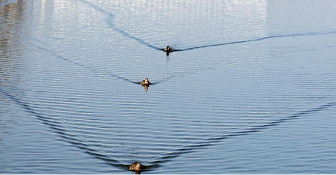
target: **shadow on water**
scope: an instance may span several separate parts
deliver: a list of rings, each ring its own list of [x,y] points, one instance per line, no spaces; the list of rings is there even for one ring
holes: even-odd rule
[[[160,166],[160,164],[170,161],[175,158],[181,155],[192,152],[199,149],[216,144],[223,140],[229,139],[233,137],[240,136],[249,135],[256,132],[260,132],[266,129],[268,129],[289,121],[314,113],[325,110],[332,107],[336,106],[336,102],[332,102],[325,104],[318,107],[303,111],[297,113],[271,122],[243,130],[227,134],[220,135],[216,137],[210,138],[200,142],[177,150],[168,154],[163,155],[158,160],[151,162],[146,166],[144,167],[144,171],[151,171]],[[8,98],[34,116],[44,124],[50,128],[57,134],[65,141],[84,151],[84,152],[104,161],[108,164],[124,170],[128,170],[129,165],[123,164],[118,161],[112,157],[98,152],[98,151],[93,148],[100,145],[92,145],[86,144],[82,142],[78,139],[76,139],[76,135],[71,134],[66,128],[62,127],[60,122],[56,119],[51,117],[45,116],[35,111],[30,105],[14,95],[11,94],[0,88],[0,94]]]

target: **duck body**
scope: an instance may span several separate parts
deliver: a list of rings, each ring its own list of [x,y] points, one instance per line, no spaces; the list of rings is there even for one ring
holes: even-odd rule
[[[141,82],[141,85],[150,85],[151,84],[149,80],[148,79],[147,77],[146,79]]]
[[[173,49],[168,45],[164,50],[164,52],[171,53],[169,52],[173,52]]]
[[[142,171],[143,167],[143,165],[142,164],[138,162],[135,162],[131,164],[129,168],[129,170],[133,171],[137,173],[140,173]]]

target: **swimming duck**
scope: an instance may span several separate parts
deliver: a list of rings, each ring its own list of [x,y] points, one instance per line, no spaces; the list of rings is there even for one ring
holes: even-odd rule
[[[171,53],[169,52],[173,52],[173,51],[169,45],[164,49],[164,52]]]
[[[131,164],[129,168],[129,170],[133,171],[137,173],[140,173],[142,171],[143,167],[143,165],[142,164],[138,162],[135,162]]]
[[[146,79],[141,82],[141,85],[150,85],[151,84],[148,79],[147,77]]]

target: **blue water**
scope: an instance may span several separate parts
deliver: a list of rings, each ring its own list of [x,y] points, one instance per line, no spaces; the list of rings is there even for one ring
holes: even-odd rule
[[[136,160],[145,165],[143,174],[154,173],[334,173],[336,165],[336,117],[335,59],[336,53],[336,3],[332,1],[209,1],[141,1],[135,0],[114,2],[97,0],[20,0],[16,1],[0,1],[0,46],[0,173],[132,173],[127,167]],[[146,88],[138,83],[148,77],[152,84]],[[162,51],[168,44],[175,50],[168,55]]]

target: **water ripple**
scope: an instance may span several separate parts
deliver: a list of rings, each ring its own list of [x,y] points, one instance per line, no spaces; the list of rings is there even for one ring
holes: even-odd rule
[[[332,35],[336,34],[336,30],[332,30],[328,31],[313,32],[301,33],[296,33],[290,34],[276,35],[266,36],[258,38],[236,41],[222,43],[212,44],[207,44],[199,46],[195,46],[186,48],[173,48],[172,52],[183,51],[212,47],[224,46],[228,45],[241,44],[246,43],[255,42],[272,39],[277,38],[293,37],[308,36],[330,35]],[[124,36],[137,41],[141,44],[150,48],[152,48],[156,50],[163,51],[165,50],[165,48],[161,48],[148,43],[138,37],[132,35],[124,30],[121,29],[117,27],[113,21],[115,16],[112,12],[107,11],[100,7],[88,1],[84,0],[78,0],[81,2],[88,5],[98,11],[108,16],[106,20],[110,27],[117,32],[123,35]]]
[[[198,137],[196,131],[192,136],[190,136],[183,134],[184,130],[179,131],[178,126],[176,129],[176,135],[167,136],[164,131],[159,131],[147,133],[143,131],[148,129],[139,125],[137,129],[132,126],[123,125],[121,128],[116,125],[103,128],[102,124],[107,121],[101,120],[92,120],[84,118],[82,119],[78,118],[78,112],[76,112],[76,121],[69,118],[60,119],[57,115],[53,118],[51,114],[43,114],[36,111],[38,109],[23,101],[19,98],[9,93],[2,89],[0,89],[0,93],[4,96],[10,99],[17,104],[33,115],[43,123],[49,127],[62,138],[66,141],[81,149],[85,152],[107,162],[112,165],[123,169],[127,167],[129,158],[125,157],[121,151],[124,146],[117,144],[116,139],[121,141],[121,143],[125,141],[130,145],[136,145],[136,147],[145,147],[147,148],[137,153],[139,157],[146,158],[147,171],[158,166],[162,163],[177,157],[182,154],[188,153],[200,148],[210,146],[219,142],[222,140],[238,136],[247,135],[273,127],[288,121],[296,119],[304,116],[310,114],[325,110],[335,106],[336,102],[327,103],[318,107],[307,110],[263,124],[261,123],[251,127],[241,128],[238,131],[226,132],[214,137],[205,136],[201,132]],[[123,130],[127,131],[129,126],[134,131],[142,131],[140,136],[136,134],[131,136],[127,133],[123,134]],[[109,140],[108,133],[117,132],[121,134],[116,134],[113,142],[106,141]],[[149,144],[153,139],[156,140],[153,144]],[[176,145],[178,143],[182,143],[181,147]],[[204,137],[200,140],[196,139],[199,137]],[[219,129],[225,126],[224,126],[218,126]],[[176,123],[186,123],[181,121]],[[111,151],[116,149],[120,151]],[[187,127],[185,125],[180,127]],[[63,108],[58,109],[62,110]]]

